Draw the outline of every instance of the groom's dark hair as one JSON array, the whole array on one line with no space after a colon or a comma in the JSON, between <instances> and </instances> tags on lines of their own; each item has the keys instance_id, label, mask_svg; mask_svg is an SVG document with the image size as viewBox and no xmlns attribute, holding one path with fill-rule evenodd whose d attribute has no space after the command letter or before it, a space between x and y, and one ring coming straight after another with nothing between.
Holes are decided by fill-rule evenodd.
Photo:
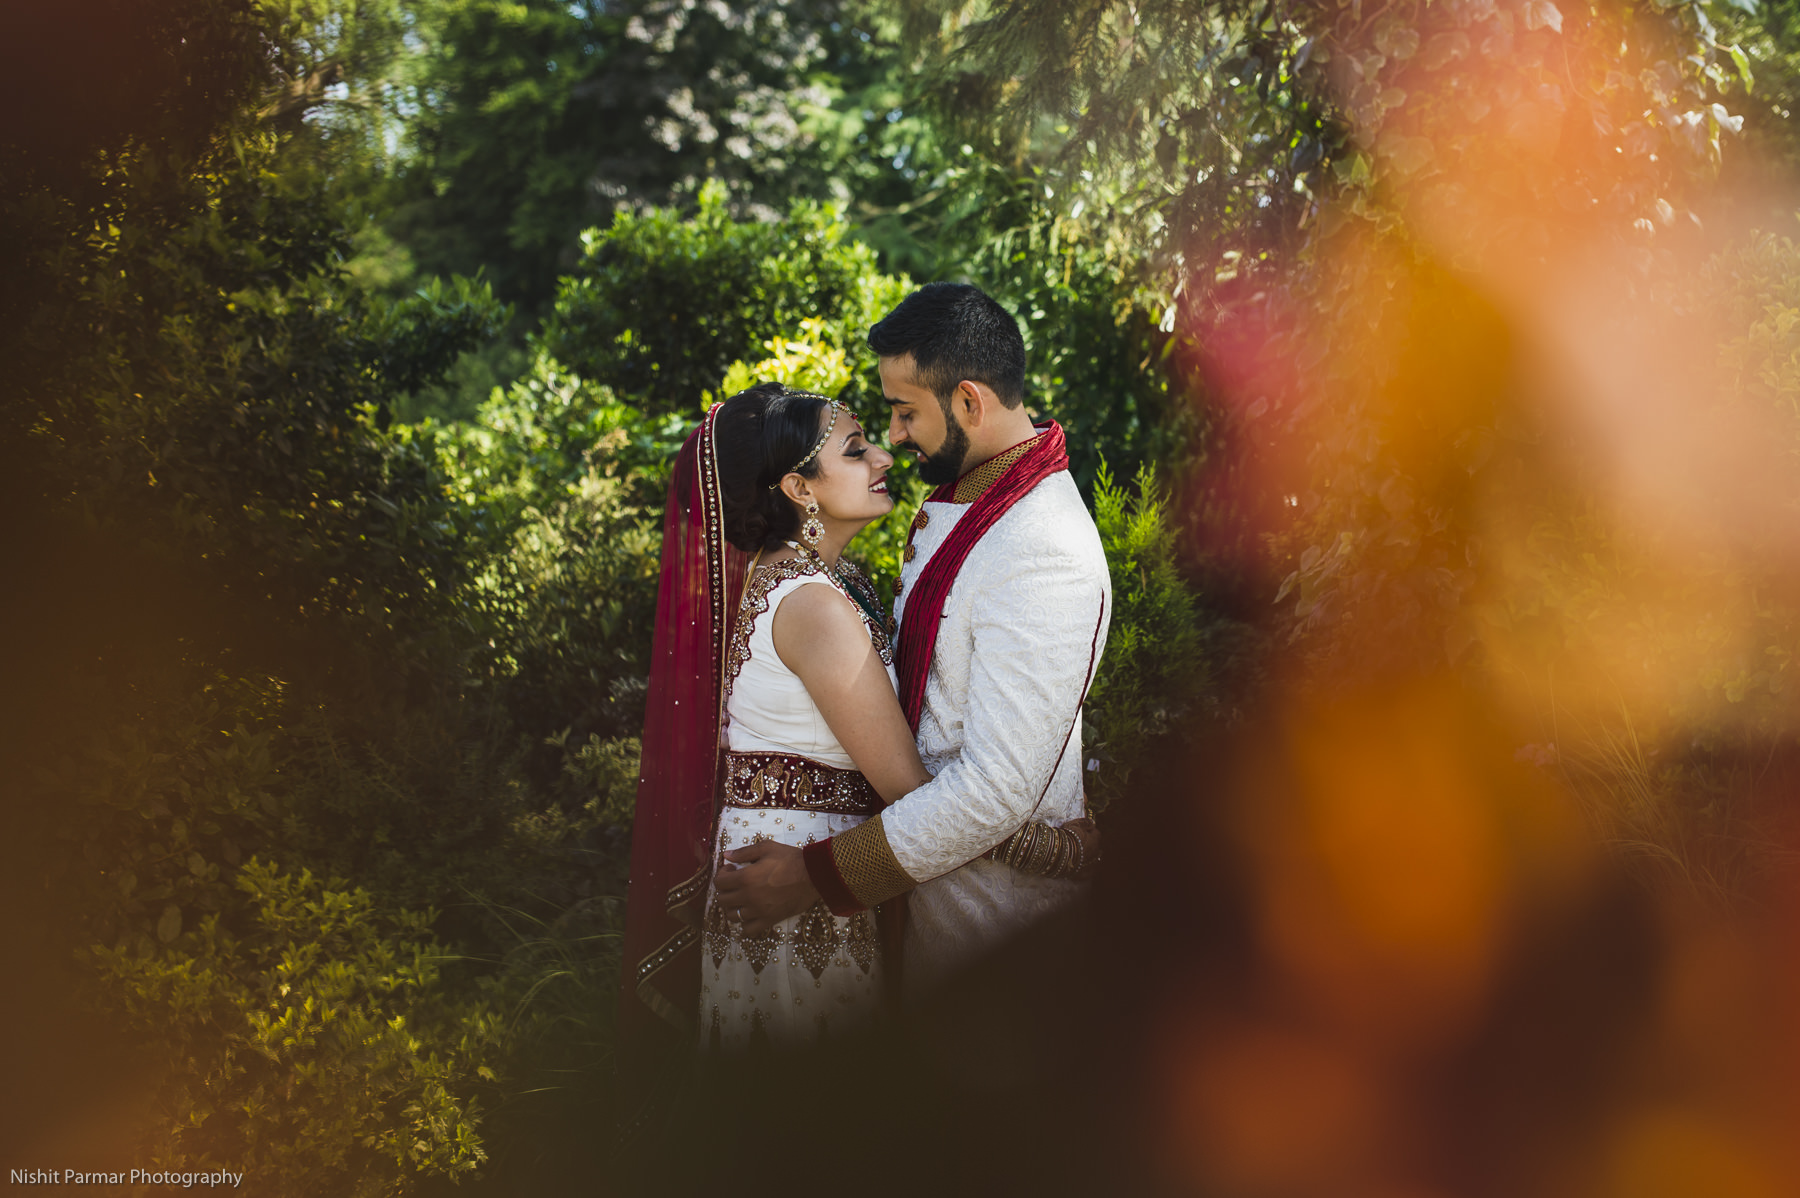
<instances>
[{"instance_id":1,"label":"groom's dark hair","mask_svg":"<svg viewBox=\"0 0 1800 1198\"><path fill-rule=\"evenodd\" d=\"M882 358L912 355L916 381L934 394L947 409L958 384L965 379L988 385L1006 408L1017 407L1024 398L1025 349L1017 321L998 303L973 285L940 282L928 284L910 295L870 330L866 342Z\"/></svg>"}]
</instances>

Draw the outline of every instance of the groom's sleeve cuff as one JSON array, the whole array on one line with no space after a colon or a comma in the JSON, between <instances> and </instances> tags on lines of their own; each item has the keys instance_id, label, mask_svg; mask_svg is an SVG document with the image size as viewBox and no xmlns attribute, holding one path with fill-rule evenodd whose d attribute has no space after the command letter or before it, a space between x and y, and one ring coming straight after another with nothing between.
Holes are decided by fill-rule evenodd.
<instances>
[{"instance_id":1,"label":"groom's sleeve cuff","mask_svg":"<svg viewBox=\"0 0 1800 1198\"><path fill-rule=\"evenodd\" d=\"M902 869L889 846L879 814L839 835L805 846L802 856L811 882L834 915L847 916L894 898L919 884Z\"/></svg>"}]
</instances>

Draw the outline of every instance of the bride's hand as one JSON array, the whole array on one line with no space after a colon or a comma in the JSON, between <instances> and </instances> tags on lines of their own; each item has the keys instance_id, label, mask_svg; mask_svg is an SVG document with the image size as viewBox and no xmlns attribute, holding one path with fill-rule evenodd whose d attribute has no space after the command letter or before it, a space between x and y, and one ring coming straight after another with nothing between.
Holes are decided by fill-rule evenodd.
<instances>
[{"instance_id":1,"label":"bride's hand","mask_svg":"<svg viewBox=\"0 0 1800 1198\"><path fill-rule=\"evenodd\" d=\"M1086 816L1063 823L1060 828L1075 835L1080 843L1082 851L1082 870L1074 876L1076 880L1085 881L1093 878L1101 856L1101 835L1098 827L1092 819Z\"/></svg>"},{"instance_id":2,"label":"bride's hand","mask_svg":"<svg viewBox=\"0 0 1800 1198\"><path fill-rule=\"evenodd\" d=\"M800 848L771 841L764 841L724 853L725 860L736 864L737 868L721 868L714 878L715 900L740 921L744 935L757 935L771 931L781 920L803 913L821 898L811 883Z\"/></svg>"}]
</instances>

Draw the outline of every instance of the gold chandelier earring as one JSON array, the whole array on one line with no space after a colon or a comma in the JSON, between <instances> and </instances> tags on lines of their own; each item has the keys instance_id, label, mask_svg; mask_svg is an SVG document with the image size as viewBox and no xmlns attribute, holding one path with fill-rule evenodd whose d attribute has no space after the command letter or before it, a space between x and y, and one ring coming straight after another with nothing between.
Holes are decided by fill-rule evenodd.
<instances>
[{"instance_id":1,"label":"gold chandelier earring","mask_svg":"<svg viewBox=\"0 0 1800 1198\"><path fill-rule=\"evenodd\" d=\"M801 530L801 539L808 548L816 551L817 547L823 536L825 529L818 517L820 509L816 500L808 500L806 507L807 518Z\"/></svg>"}]
</instances>

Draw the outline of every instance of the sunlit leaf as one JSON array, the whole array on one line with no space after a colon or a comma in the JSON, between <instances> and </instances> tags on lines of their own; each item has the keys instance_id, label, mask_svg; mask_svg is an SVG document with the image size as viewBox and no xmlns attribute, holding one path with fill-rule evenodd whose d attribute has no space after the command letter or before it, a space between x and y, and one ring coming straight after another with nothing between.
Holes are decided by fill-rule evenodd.
<instances>
[{"instance_id":1,"label":"sunlit leaf","mask_svg":"<svg viewBox=\"0 0 1800 1198\"><path fill-rule=\"evenodd\" d=\"M1738 45L1734 44L1725 48L1730 56L1736 68L1747 93L1754 92L1754 79L1748 57Z\"/></svg>"}]
</instances>

